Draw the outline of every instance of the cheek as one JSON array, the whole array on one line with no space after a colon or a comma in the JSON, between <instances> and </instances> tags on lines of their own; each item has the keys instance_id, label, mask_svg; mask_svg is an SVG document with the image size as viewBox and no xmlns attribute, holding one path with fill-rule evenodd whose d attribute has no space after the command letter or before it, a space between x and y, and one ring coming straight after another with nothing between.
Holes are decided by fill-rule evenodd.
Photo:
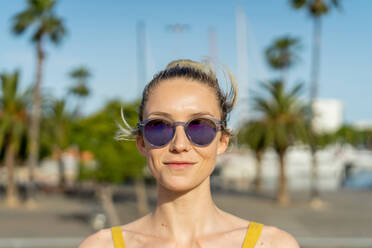
<instances>
[{"instance_id":1,"label":"cheek","mask_svg":"<svg viewBox=\"0 0 372 248\"><path fill-rule=\"evenodd\" d=\"M164 151L161 149L148 149L146 159L147 157L147 163L150 170L152 174L156 179L159 178L159 170L158 172L159 167L161 164L161 158L163 157Z\"/></svg>"},{"instance_id":2,"label":"cheek","mask_svg":"<svg viewBox=\"0 0 372 248\"><path fill-rule=\"evenodd\" d=\"M213 170L216 161L217 151L217 142L213 142L213 143L206 147L204 147L200 149L196 149L196 150L198 154L202 159L204 164L208 166L208 168L212 168Z\"/></svg>"}]
</instances>

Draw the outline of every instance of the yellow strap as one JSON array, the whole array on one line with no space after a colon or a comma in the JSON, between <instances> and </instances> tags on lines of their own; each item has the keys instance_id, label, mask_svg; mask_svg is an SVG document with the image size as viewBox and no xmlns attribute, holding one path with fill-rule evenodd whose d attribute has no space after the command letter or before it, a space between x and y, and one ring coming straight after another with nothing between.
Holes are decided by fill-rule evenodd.
<instances>
[{"instance_id":1,"label":"yellow strap","mask_svg":"<svg viewBox=\"0 0 372 248\"><path fill-rule=\"evenodd\" d=\"M254 248L259 238L263 228L263 224L258 223L254 222L250 222L245 238L242 248ZM126 248L124 241L123 235L122 234L122 230L121 226L116 226L118 227L113 227L111 228L112 236L115 248Z\"/></svg>"},{"instance_id":2,"label":"yellow strap","mask_svg":"<svg viewBox=\"0 0 372 248\"><path fill-rule=\"evenodd\" d=\"M263 228L263 224L258 223L254 222L250 222L245 238L242 248L254 248L261 234Z\"/></svg>"},{"instance_id":3,"label":"yellow strap","mask_svg":"<svg viewBox=\"0 0 372 248\"><path fill-rule=\"evenodd\" d=\"M116 226L118 227L113 227L111 228L112 236L115 248L124 248L126 247L124 241L123 235L122 234L122 230L121 226Z\"/></svg>"}]
</instances>

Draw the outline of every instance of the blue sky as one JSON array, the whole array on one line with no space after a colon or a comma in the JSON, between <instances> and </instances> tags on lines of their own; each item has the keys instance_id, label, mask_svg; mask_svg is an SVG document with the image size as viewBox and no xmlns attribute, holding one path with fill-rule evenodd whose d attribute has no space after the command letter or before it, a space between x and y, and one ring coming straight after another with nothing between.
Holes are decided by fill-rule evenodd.
<instances>
[{"instance_id":1,"label":"blue sky","mask_svg":"<svg viewBox=\"0 0 372 248\"><path fill-rule=\"evenodd\" d=\"M100 107L106 100L118 97L124 100L133 100L137 91L136 24L139 20L145 21L148 46L148 78L161 69L170 61L177 58L187 58L199 60L208 55L208 27L214 27L217 33L218 55L219 61L236 72L237 63L236 34L236 9L238 5L244 9L247 20L247 46L249 85L241 85L239 90L244 91L257 89L258 81L277 77L276 73L268 68L263 57L263 52L273 39L288 34L302 40L301 60L289 74L289 86L300 80L305 82L304 98L308 96L312 26L311 20L304 11L296 12L291 9L287 0L268 0L264 1L238 0L171 1L167 0L157 1L144 0L132 1L109 0L105 1L92 0L88 1L62 0L58 2L56 13L64 18L68 34L60 46L46 45L47 55L44 74L43 86L46 91L60 98L72 83L67 74L76 66L85 65L92 71L93 76L90 81L92 94L85 104L85 112L90 112ZM344 106L344 121L349 122L372 120L372 80L370 72L372 68L372 18L369 13L372 8L372 1L350 1L342 1L343 11L333 11L323 19L323 28L321 66L319 97L324 98L335 98L341 100ZM29 40L29 34L16 38L10 33L11 17L25 6L25 0L14 0L3 3L0 9L0 72L9 71L19 68L22 72L21 85L26 88L34 80L35 66L34 49ZM175 23L188 24L190 29L180 35L167 31L166 26Z\"/></svg>"}]
</instances>

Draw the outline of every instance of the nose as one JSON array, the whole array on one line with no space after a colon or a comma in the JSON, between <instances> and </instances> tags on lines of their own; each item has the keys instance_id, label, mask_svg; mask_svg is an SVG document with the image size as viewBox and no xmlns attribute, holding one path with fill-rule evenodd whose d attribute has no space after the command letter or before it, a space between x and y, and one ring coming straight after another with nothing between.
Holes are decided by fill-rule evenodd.
<instances>
[{"instance_id":1,"label":"nose","mask_svg":"<svg viewBox=\"0 0 372 248\"><path fill-rule=\"evenodd\" d=\"M173 152L177 152L177 153L185 151L189 151L191 145L188 139L184 130L184 128L181 124L180 126L177 126L175 130L175 135L170 145L170 151Z\"/></svg>"}]
</instances>

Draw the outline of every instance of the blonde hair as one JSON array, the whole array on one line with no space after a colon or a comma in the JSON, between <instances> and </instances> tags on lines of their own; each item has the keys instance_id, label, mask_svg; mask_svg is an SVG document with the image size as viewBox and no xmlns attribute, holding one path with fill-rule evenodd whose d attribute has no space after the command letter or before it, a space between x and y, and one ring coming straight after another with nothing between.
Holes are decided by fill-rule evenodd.
<instances>
[{"instance_id":1,"label":"blonde hair","mask_svg":"<svg viewBox=\"0 0 372 248\"><path fill-rule=\"evenodd\" d=\"M162 81L173 78L183 78L188 79L208 85L215 90L216 95L221 111L221 120L224 122L222 131L227 135L231 135L231 131L227 127L227 122L229 119L229 115L236 103L237 97L237 86L236 81L232 73L226 67L222 70L224 74L225 80L229 85L225 93L222 91L215 72L209 62L197 62L190 60L182 59L184 60L176 60L169 63L165 69L156 74L153 78L145 87L143 91L138 117L140 121L143 121L143 112L149 97L153 89ZM122 110L122 117L125 127L119 125L119 130L116 136L117 139L122 140L128 140L132 137L140 134L138 128L132 128L124 118L123 109Z\"/></svg>"}]
</instances>

